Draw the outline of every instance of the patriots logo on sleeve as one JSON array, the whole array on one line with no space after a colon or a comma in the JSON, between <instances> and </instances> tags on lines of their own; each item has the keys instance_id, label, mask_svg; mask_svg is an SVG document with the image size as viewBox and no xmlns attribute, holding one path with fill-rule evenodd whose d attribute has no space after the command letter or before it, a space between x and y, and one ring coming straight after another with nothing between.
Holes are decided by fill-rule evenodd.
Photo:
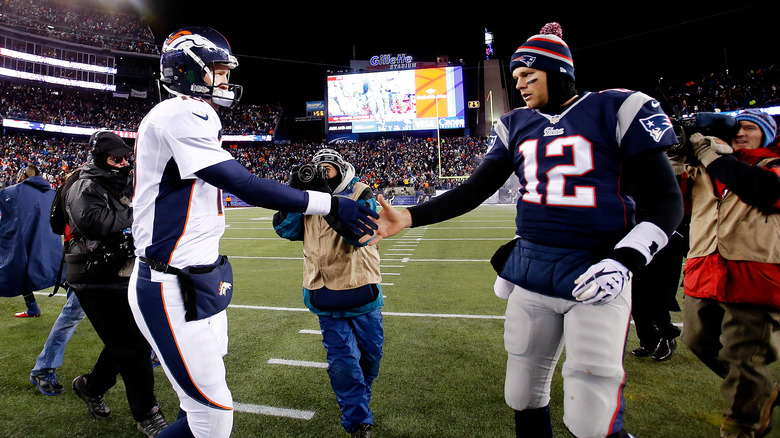
<instances>
[{"instance_id":1,"label":"patriots logo on sleeve","mask_svg":"<svg viewBox=\"0 0 780 438\"><path fill-rule=\"evenodd\" d=\"M672 124L668 116L664 114L656 114L646 118L640 119L640 121L645 130L650 134L654 141L659 142L666 131L673 128Z\"/></svg>"},{"instance_id":2,"label":"patriots logo on sleeve","mask_svg":"<svg viewBox=\"0 0 780 438\"><path fill-rule=\"evenodd\" d=\"M496 143L497 137L496 135L492 135L489 137L488 144L488 153L491 149L492 150Z\"/></svg>"}]
</instances>

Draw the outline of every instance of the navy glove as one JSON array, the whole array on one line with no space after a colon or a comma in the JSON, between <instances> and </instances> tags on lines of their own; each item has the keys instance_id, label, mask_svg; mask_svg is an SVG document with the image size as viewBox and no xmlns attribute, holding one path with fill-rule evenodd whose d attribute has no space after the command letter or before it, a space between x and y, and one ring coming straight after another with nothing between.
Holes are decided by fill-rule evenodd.
<instances>
[{"instance_id":1,"label":"navy glove","mask_svg":"<svg viewBox=\"0 0 780 438\"><path fill-rule=\"evenodd\" d=\"M333 196L331 203L331 215L335 215L338 220L359 237L361 237L367 234L372 234L379 226L369 218L379 219L379 215L370 208L351 199L343 197L339 197Z\"/></svg>"}]
</instances>

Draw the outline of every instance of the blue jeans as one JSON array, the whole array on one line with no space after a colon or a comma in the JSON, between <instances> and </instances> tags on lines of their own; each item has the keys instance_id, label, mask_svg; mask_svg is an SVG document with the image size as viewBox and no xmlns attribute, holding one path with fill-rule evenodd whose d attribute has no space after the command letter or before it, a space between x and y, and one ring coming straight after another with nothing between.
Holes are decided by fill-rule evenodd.
<instances>
[{"instance_id":1,"label":"blue jeans","mask_svg":"<svg viewBox=\"0 0 780 438\"><path fill-rule=\"evenodd\" d=\"M362 423L373 425L373 413L369 406L372 384L379 371L380 360L383 354L383 325L381 308L362 315L346 318L333 318L320 315L319 319L328 363L328 375L342 412L341 424L350 434L355 427Z\"/></svg>"},{"instance_id":2,"label":"blue jeans","mask_svg":"<svg viewBox=\"0 0 780 438\"><path fill-rule=\"evenodd\" d=\"M62 366L66 346L76 328L81 321L85 318L85 314L73 290L68 289L67 294L67 300L53 326L42 350L37 358L35 366L31 371L31 375L45 374L49 370L54 370Z\"/></svg>"}]
</instances>

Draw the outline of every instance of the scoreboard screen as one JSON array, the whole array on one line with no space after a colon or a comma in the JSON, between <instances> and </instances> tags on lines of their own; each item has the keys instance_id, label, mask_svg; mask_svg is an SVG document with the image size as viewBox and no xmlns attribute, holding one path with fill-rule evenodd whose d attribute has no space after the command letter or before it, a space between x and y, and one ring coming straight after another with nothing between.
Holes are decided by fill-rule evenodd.
<instances>
[{"instance_id":1,"label":"scoreboard screen","mask_svg":"<svg viewBox=\"0 0 780 438\"><path fill-rule=\"evenodd\" d=\"M462 66L445 67L428 68L334 75L327 77L327 125L329 133L362 133L465 128L465 109Z\"/></svg>"}]
</instances>

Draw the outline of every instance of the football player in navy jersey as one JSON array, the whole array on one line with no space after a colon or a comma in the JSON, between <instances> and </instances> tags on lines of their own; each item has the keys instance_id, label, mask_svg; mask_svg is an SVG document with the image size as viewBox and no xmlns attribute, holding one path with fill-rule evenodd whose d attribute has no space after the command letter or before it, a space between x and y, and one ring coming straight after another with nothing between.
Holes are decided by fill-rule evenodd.
<instances>
[{"instance_id":1,"label":"football player in navy jersey","mask_svg":"<svg viewBox=\"0 0 780 438\"><path fill-rule=\"evenodd\" d=\"M664 149L677 141L670 122L657 101L642 93L626 90L578 93L575 87L573 60L557 23L550 23L520 46L511 58L510 70L527 106L505 114L493 128L489 149L482 164L461 186L418 206L396 211L379 196L383 208L372 244L406 229L447 220L472 210L494 193L514 171L522 185L517 206L517 237L498 251L492 260L497 271L496 294L508 298L504 339L508 357L505 384L505 401L515 412L516 437L552 437L549 406L551 378L563 348L567 356L562 368L564 383L564 424L575 437L628 437L623 422L625 374L623 360L631 310L631 277L661 249L682 219L682 197ZM641 223L634 223L637 203L647 212Z\"/></svg>"}]
</instances>

